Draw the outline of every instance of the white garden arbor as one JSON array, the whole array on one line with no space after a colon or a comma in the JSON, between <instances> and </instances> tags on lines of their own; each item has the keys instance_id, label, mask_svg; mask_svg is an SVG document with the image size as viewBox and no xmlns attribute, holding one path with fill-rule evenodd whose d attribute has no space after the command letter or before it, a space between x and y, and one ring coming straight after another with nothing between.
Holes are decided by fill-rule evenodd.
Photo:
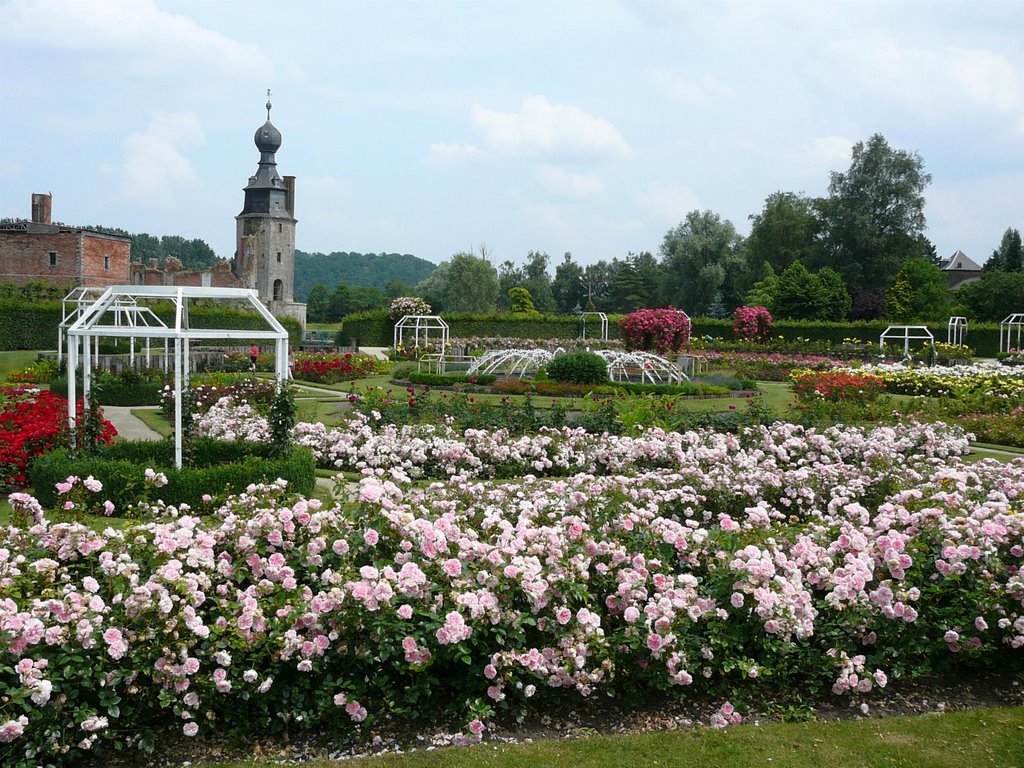
<instances>
[{"instance_id":1,"label":"white garden arbor","mask_svg":"<svg viewBox=\"0 0 1024 768\"><path fill-rule=\"evenodd\" d=\"M393 343L396 350L405 343L407 335L412 335L414 343L416 349L426 348L429 343L431 331L440 332L441 340L441 353L444 354L447 350L449 338L449 325L438 315L405 315L395 324L393 334Z\"/></svg>"},{"instance_id":2,"label":"white garden arbor","mask_svg":"<svg viewBox=\"0 0 1024 768\"><path fill-rule=\"evenodd\" d=\"M76 287L62 299L62 320L58 329L58 365L63 361L64 340L68 330L106 291L106 287ZM165 327L165 323L147 306L139 306L133 297L118 297L111 308L113 324L128 327ZM129 337L129 363L133 368L135 364L135 335ZM163 368L166 373L169 364L168 341L165 337L163 347ZM150 337L145 338L145 353L146 367L150 367ZM99 356L99 336L94 336L94 362Z\"/></svg>"},{"instance_id":3,"label":"white garden arbor","mask_svg":"<svg viewBox=\"0 0 1024 768\"><path fill-rule=\"evenodd\" d=\"M1024 336L1024 313L1014 313L1006 317L1000 324L1000 337L999 352L1008 352L1012 349L1021 349Z\"/></svg>"},{"instance_id":4,"label":"white garden arbor","mask_svg":"<svg viewBox=\"0 0 1024 768\"><path fill-rule=\"evenodd\" d=\"M960 346L964 346L964 340L968 324L966 317L960 316L950 316L947 327L947 343L951 345Z\"/></svg>"},{"instance_id":5,"label":"white garden arbor","mask_svg":"<svg viewBox=\"0 0 1024 768\"><path fill-rule=\"evenodd\" d=\"M880 351L884 352L886 341L897 343L903 341L903 349L905 357L910 355L910 341L925 341L934 354L934 337L930 330L925 326L894 325L888 327L880 336L879 343Z\"/></svg>"},{"instance_id":6,"label":"white garden arbor","mask_svg":"<svg viewBox=\"0 0 1024 768\"><path fill-rule=\"evenodd\" d=\"M235 339L274 341L275 345L275 375L279 383L287 378L288 332L259 300L257 292L249 289L178 286L142 286L124 285L109 287L89 306L79 310L77 318L68 329L68 421L73 435L76 424L76 373L81 349L83 373L83 399L88 410L91 385L91 342L99 338L141 337L162 339L173 344L174 366L175 440L175 464L180 469L182 462L181 428L182 412L181 406L182 388L189 382L189 347L192 340ZM206 328L191 328L189 321L189 300L200 299L238 302L258 313L269 327L265 330ZM166 325L146 306L137 304L141 300L163 301L172 303L175 318L173 327ZM125 324L126 319L140 319L157 319L154 325Z\"/></svg>"}]
</instances>

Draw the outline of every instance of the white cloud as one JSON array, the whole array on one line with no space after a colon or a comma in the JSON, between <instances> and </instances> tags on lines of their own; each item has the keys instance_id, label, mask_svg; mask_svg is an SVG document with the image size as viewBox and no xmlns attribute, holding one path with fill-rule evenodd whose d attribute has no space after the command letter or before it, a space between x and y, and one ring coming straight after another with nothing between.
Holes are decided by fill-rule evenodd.
<instances>
[{"instance_id":1,"label":"white cloud","mask_svg":"<svg viewBox=\"0 0 1024 768\"><path fill-rule=\"evenodd\" d=\"M13 0L0 9L0 40L13 44L90 52L100 57L112 54L127 54L131 59L131 66L121 69L123 73L173 73L183 67L208 73L269 70L268 62L257 46L238 42L202 27L191 19L160 10L153 0Z\"/></svg>"},{"instance_id":2,"label":"white cloud","mask_svg":"<svg viewBox=\"0 0 1024 768\"><path fill-rule=\"evenodd\" d=\"M486 154L473 144L465 143L455 143L439 142L431 144L429 152L428 160L438 163L463 159L472 159L482 157Z\"/></svg>"},{"instance_id":3,"label":"white cloud","mask_svg":"<svg viewBox=\"0 0 1024 768\"><path fill-rule=\"evenodd\" d=\"M665 93L668 97L685 104L694 105L703 105L713 101L718 101L733 96L733 91L712 75L706 73L699 75L693 75L669 69L660 68L651 70L650 76L653 80Z\"/></svg>"},{"instance_id":4,"label":"white cloud","mask_svg":"<svg viewBox=\"0 0 1024 768\"><path fill-rule=\"evenodd\" d=\"M572 105L551 104L543 95L523 98L520 112L499 112L475 104L471 111L472 123L487 145L496 151L518 156L539 157L615 157L628 155L631 150L619 131L610 121L592 115Z\"/></svg>"},{"instance_id":5,"label":"white cloud","mask_svg":"<svg viewBox=\"0 0 1024 768\"><path fill-rule=\"evenodd\" d=\"M1011 60L990 50L945 46L929 48L905 46L888 37L877 37L871 40L848 41L835 46L839 57L859 78L865 87L902 106L916 110L924 117L934 121L954 119L960 121L977 117L977 111L1009 116L1016 130L1024 132L1024 78Z\"/></svg>"},{"instance_id":6,"label":"white cloud","mask_svg":"<svg viewBox=\"0 0 1024 768\"><path fill-rule=\"evenodd\" d=\"M541 163L536 166L537 172L543 184L550 189L566 196L582 198L600 195L605 189L605 185L601 179L593 175L574 173L550 164Z\"/></svg>"},{"instance_id":7,"label":"white cloud","mask_svg":"<svg viewBox=\"0 0 1024 768\"><path fill-rule=\"evenodd\" d=\"M127 202L142 206L166 206L185 193L192 198L201 185L199 177L190 160L183 154L183 150L203 143L204 139L197 114L191 112L157 115L152 119L144 132L130 134L124 141L124 161L116 170L119 180L121 197Z\"/></svg>"},{"instance_id":8,"label":"white cloud","mask_svg":"<svg viewBox=\"0 0 1024 768\"><path fill-rule=\"evenodd\" d=\"M693 191L685 185L671 183L667 184L659 183L652 183L638 197L639 202L646 210L651 217L661 221L675 223L683 220L689 211L701 209L699 200Z\"/></svg>"},{"instance_id":9,"label":"white cloud","mask_svg":"<svg viewBox=\"0 0 1024 768\"><path fill-rule=\"evenodd\" d=\"M522 215L531 227L539 226L546 229L563 232L569 230L569 225L558 205L544 204L532 204L524 206L521 210Z\"/></svg>"},{"instance_id":10,"label":"white cloud","mask_svg":"<svg viewBox=\"0 0 1024 768\"><path fill-rule=\"evenodd\" d=\"M798 154L799 163L809 170L815 171L820 170L826 171L847 168L851 160L854 141L846 137L830 135L813 138L801 148Z\"/></svg>"}]
</instances>

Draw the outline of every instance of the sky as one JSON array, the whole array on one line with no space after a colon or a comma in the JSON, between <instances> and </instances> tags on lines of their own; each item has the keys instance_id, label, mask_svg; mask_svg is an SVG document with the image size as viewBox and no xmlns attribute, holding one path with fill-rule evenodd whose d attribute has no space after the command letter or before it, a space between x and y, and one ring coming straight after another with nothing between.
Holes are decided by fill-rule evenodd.
<instances>
[{"instance_id":1,"label":"sky","mask_svg":"<svg viewBox=\"0 0 1024 768\"><path fill-rule=\"evenodd\" d=\"M927 234L943 257L960 249L979 262L988 257L1008 227L1024 228L1024 3L1014 0L513 0L273 0L0 0L0 217L29 218L32 192L52 192L54 220L205 240L223 258L231 258L244 187L260 159L252 138L266 118L266 90L272 89L272 121L284 137L277 159L280 174L296 176L296 247L304 251L406 252L439 263L457 252L485 250L494 265L509 260L522 265L531 249L551 255L551 273L567 251L582 265L646 250L657 253L665 235L692 210L713 210L745 235L768 195L780 191L825 196L831 172L848 170L852 145L881 132L893 148L919 153L933 181L926 191Z\"/></svg>"}]
</instances>

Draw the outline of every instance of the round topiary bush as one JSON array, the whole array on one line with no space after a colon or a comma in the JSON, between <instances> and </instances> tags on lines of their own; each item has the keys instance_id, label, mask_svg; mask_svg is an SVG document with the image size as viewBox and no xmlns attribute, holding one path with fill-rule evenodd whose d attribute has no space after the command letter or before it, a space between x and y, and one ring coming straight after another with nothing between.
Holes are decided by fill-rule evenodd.
<instances>
[{"instance_id":1,"label":"round topiary bush","mask_svg":"<svg viewBox=\"0 0 1024 768\"><path fill-rule=\"evenodd\" d=\"M545 367L548 376L551 380L578 384L602 384L608 381L607 365L603 358L593 352L582 351L574 353L559 355L553 358Z\"/></svg>"}]
</instances>

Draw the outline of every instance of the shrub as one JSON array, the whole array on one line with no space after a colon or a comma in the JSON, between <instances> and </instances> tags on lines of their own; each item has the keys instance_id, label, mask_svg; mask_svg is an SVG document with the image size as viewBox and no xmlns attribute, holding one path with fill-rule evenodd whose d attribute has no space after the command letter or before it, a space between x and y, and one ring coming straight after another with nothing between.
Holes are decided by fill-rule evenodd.
<instances>
[{"instance_id":1,"label":"shrub","mask_svg":"<svg viewBox=\"0 0 1024 768\"><path fill-rule=\"evenodd\" d=\"M807 401L822 399L832 402L841 402L866 403L875 399L885 391L886 383L882 377L841 369L830 371L795 371L792 375L792 388L798 400Z\"/></svg>"},{"instance_id":2,"label":"shrub","mask_svg":"<svg viewBox=\"0 0 1024 768\"><path fill-rule=\"evenodd\" d=\"M120 443L102 449L94 456L74 457L65 449L58 449L37 460L30 471L37 498L44 507L54 507L58 501L56 485L72 475L81 476L92 475L103 484L106 496L120 511L136 500L146 468L156 468L168 477L168 485L160 491L160 498L168 504L188 504L193 507L202 506L204 494L220 500L232 492L240 492L253 483L271 482L279 478L287 479L291 490L303 494L311 494L315 485L315 466L312 455L306 448L293 447L283 455L273 459L273 446L269 444L221 441L198 438L193 441L195 455L202 457L204 467L174 467L174 443L170 441Z\"/></svg>"},{"instance_id":3,"label":"shrub","mask_svg":"<svg viewBox=\"0 0 1024 768\"><path fill-rule=\"evenodd\" d=\"M403 375L407 380L415 384L430 386L454 386L462 384L470 384L484 386L493 384L497 377L492 374L475 374L471 376L464 374L438 374L416 371L411 371Z\"/></svg>"},{"instance_id":4,"label":"shrub","mask_svg":"<svg viewBox=\"0 0 1024 768\"><path fill-rule=\"evenodd\" d=\"M773 320L771 314L764 306L743 306L736 309L733 315L733 334L738 339L749 341L763 341L769 337Z\"/></svg>"},{"instance_id":5,"label":"shrub","mask_svg":"<svg viewBox=\"0 0 1024 768\"><path fill-rule=\"evenodd\" d=\"M631 350L652 350L660 354L676 353L689 344L691 324L687 315L680 310L668 309L644 309L633 312L619 320L620 331L627 348Z\"/></svg>"},{"instance_id":6,"label":"shrub","mask_svg":"<svg viewBox=\"0 0 1024 768\"><path fill-rule=\"evenodd\" d=\"M546 373L551 380L576 384L602 384L608 381L607 365L603 358L594 353L584 351L556 356L546 365Z\"/></svg>"}]
</instances>

